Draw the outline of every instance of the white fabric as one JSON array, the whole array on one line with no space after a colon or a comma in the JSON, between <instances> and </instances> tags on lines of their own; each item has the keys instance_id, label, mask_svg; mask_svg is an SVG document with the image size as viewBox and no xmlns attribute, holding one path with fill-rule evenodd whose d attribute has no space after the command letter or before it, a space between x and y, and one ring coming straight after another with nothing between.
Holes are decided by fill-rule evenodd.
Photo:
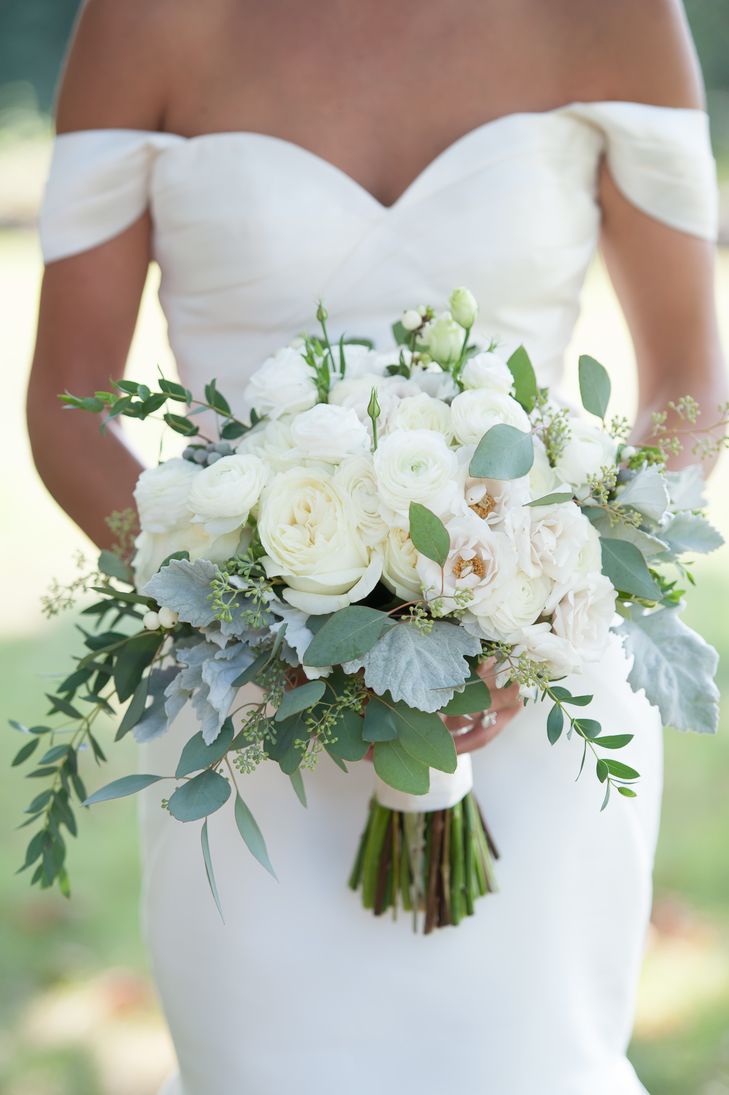
<instances>
[{"instance_id":1,"label":"white fabric","mask_svg":"<svg viewBox=\"0 0 729 1095\"><path fill-rule=\"evenodd\" d=\"M578 740L547 744L544 709L530 704L495 741L473 756L475 788L502 856L498 864L499 893L484 899L469 922L426 938L412 935L408 920L374 919L345 885L374 784L369 763L352 764L346 776L325 757L316 771L305 775L310 805L305 812L278 767L268 763L242 780L247 800L265 833L280 882L274 881L243 848L228 806L210 818L210 842L227 923L221 924L208 891L200 851L199 824L178 824L161 809L155 787L141 794L144 930L161 999L177 1048L181 1071L167 1095L402 1095L445 1095L634 1095L643 1090L625 1057L651 897L651 870L659 815L662 737L657 712L627 687L625 657L616 642L602 662L568 685L597 694L592 713L611 731L636 734L623 756L644 774L636 801L617 799L600 813L601 788L590 769L575 783L581 750ZM580 103L542 114L514 114L477 128L446 149L388 209L339 169L291 142L254 133L228 133L192 138L124 131L91 131L58 138L40 226L44 252L50 262L110 240L150 206L171 342L185 383L197 390L213 375L232 402L239 401L247 377L265 355L302 330L311 330L314 301L325 300L331 331L388 338L390 321L405 306L443 299L454 285L468 284L480 301L479 335L527 345L543 382L556 382L578 310L579 289L598 238L597 168L604 151L620 188L640 209L679 230L712 239L717 221L714 170L704 113L631 103ZM181 747L198 727L187 708L166 735L143 748L139 766L147 772L171 773Z\"/></svg>"},{"instance_id":2,"label":"white fabric","mask_svg":"<svg viewBox=\"0 0 729 1095\"><path fill-rule=\"evenodd\" d=\"M463 799L473 787L473 769L470 754L459 754L456 768L453 773L431 770L429 791L423 795L413 795L396 790L376 776L374 791L377 801L382 805L391 809L409 813L416 812L425 812L448 809Z\"/></svg>"}]
</instances>

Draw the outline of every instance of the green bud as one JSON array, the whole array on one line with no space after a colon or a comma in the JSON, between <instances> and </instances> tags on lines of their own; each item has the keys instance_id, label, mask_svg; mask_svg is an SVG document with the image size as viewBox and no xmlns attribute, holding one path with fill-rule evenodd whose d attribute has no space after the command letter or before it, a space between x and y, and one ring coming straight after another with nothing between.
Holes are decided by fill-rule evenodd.
<instances>
[{"instance_id":1,"label":"green bud","mask_svg":"<svg viewBox=\"0 0 729 1095\"><path fill-rule=\"evenodd\" d=\"M453 290L449 299L449 307L453 318L463 329L471 329L476 319L478 311L478 305L472 293L466 287L458 287Z\"/></svg>"},{"instance_id":2,"label":"green bud","mask_svg":"<svg viewBox=\"0 0 729 1095\"><path fill-rule=\"evenodd\" d=\"M320 300L318 303L316 314L316 318L319 323L324 323L328 318L328 311Z\"/></svg>"}]
</instances>

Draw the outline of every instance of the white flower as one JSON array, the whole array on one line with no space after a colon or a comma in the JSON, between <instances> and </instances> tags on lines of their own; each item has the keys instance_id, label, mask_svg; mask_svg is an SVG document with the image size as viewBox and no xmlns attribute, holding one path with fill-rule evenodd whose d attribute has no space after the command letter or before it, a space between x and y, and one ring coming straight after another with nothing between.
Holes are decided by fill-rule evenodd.
<instances>
[{"instance_id":1,"label":"white flower","mask_svg":"<svg viewBox=\"0 0 729 1095\"><path fill-rule=\"evenodd\" d=\"M456 322L448 311L444 311L437 316L427 322L417 336L418 345L425 348L430 356L442 365L446 366L456 362L460 355L464 339L464 332L461 326Z\"/></svg>"},{"instance_id":2,"label":"white flower","mask_svg":"<svg viewBox=\"0 0 729 1095\"><path fill-rule=\"evenodd\" d=\"M583 669L583 660L580 654L568 640L554 633L551 624L546 621L529 625L522 629L515 643L513 653L515 657L525 654L531 659L547 666L550 676L557 678Z\"/></svg>"},{"instance_id":3,"label":"white flower","mask_svg":"<svg viewBox=\"0 0 729 1095\"><path fill-rule=\"evenodd\" d=\"M324 469L290 469L275 476L263 493L258 521L258 532L266 554L262 562L269 577L282 577L288 586L283 592L284 599L303 611L318 614L332 612L366 596L380 578L382 558L367 546L358 531L352 504L337 484L331 472Z\"/></svg>"},{"instance_id":4,"label":"white flower","mask_svg":"<svg viewBox=\"0 0 729 1095\"><path fill-rule=\"evenodd\" d=\"M353 520L360 535L369 546L375 546L381 544L388 532L388 527L382 515L371 453L346 458L335 471L334 480L338 488L349 500Z\"/></svg>"},{"instance_id":5,"label":"white flower","mask_svg":"<svg viewBox=\"0 0 729 1095\"><path fill-rule=\"evenodd\" d=\"M407 331L412 331L417 329L420 325L422 321L422 317L418 311L414 309L407 309L401 314L400 321L403 327Z\"/></svg>"},{"instance_id":6,"label":"white flower","mask_svg":"<svg viewBox=\"0 0 729 1095\"><path fill-rule=\"evenodd\" d=\"M605 653L611 624L615 614L615 590L608 578L601 574L592 574L580 585L569 590L554 609L552 624L555 634L567 640L581 655L585 661L592 662L599 660Z\"/></svg>"},{"instance_id":7,"label":"white flower","mask_svg":"<svg viewBox=\"0 0 729 1095\"><path fill-rule=\"evenodd\" d=\"M284 347L268 358L251 376L244 390L244 397L249 408L254 408L259 415L274 419L286 414L295 413L307 409L317 402L317 391L311 368L306 363L298 350L292 347Z\"/></svg>"},{"instance_id":8,"label":"white flower","mask_svg":"<svg viewBox=\"0 0 729 1095\"><path fill-rule=\"evenodd\" d=\"M243 436L237 446L237 452L256 455L273 471L282 471L301 462L301 457L294 447L291 436L291 425L288 417L261 422Z\"/></svg>"},{"instance_id":9,"label":"white flower","mask_svg":"<svg viewBox=\"0 0 729 1095\"><path fill-rule=\"evenodd\" d=\"M598 534L588 519L573 501L542 507L531 508L525 511L530 517L524 534L513 537L522 570L532 575L547 573L562 589L591 574L599 574L601 570L601 552Z\"/></svg>"},{"instance_id":10,"label":"white flower","mask_svg":"<svg viewBox=\"0 0 729 1095\"><path fill-rule=\"evenodd\" d=\"M386 365L397 360L397 353L394 351L386 355L361 344L354 343L350 344L345 343L343 349L345 360L345 368L344 379L355 379L361 376L373 374L380 375L384 374ZM339 368L339 347L334 345L333 350L336 367Z\"/></svg>"},{"instance_id":11,"label":"white flower","mask_svg":"<svg viewBox=\"0 0 729 1095\"><path fill-rule=\"evenodd\" d=\"M519 568L510 575L502 575L502 580L491 584L486 596L475 598L469 609L485 634L499 641L509 642L516 641L523 628L535 622L544 611L552 588L552 581L544 575L531 577Z\"/></svg>"},{"instance_id":12,"label":"white flower","mask_svg":"<svg viewBox=\"0 0 729 1095\"><path fill-rule=\"evenodd\" d=\"M410 381L400 376L383 376L372 373L353 378L346 378L333 383L329 395L329 404L353 409L361 423L370 429L370 421L367 411L371 396L372 388L376 389L381 412L378 422L378 428L381 432L386 428L389 417L394 411L400 398L413 394L417 394L419 389Z\"/></svg>"},{"instance_id":13,"label":"white flower","mask_svg":"<svg viewBox=\"0 0 729 1095\"><path fill-rule=\"evenodd\" d=\"M452 611L467 604L469 608L473 602L480 602L516 571L509 543L502 534L493 530L473 513L467 512L446 522L450 543L449 554L443 569L423 555L418 555L417 568L422 587L428 599L438 601L445 611Z\"/></svg>"},{"instance_id":14,"label":"white flower","mask_svg":"<svg viewBox=\"0 0 729 1095\"><path fill-rule=\"evenodd\" d=\"M570 493L570 486L564 484L554 468L550 465L544 444L539 437L533 436L534 452L534 462L528 475L532 501L561 490Z\"/></svg>"},{"instance_id":15,"label":"white flower","mask_svg":"<svg viewBox=\"0 0 729 1095\"><path fill-rule=\"evenodd\" d=\"M388 428L392 430L397 429L426 429L441 433L445 438L450 440L452 436L451 421L451 413L449 405L442 400L434 398L422 391L419 395L406 396L398 402L388 421Z\"/></svg>"},{"instance_id":16,"label":"white flower","mask_svg":"<svg viewBox=\"0 0 729 1095\"><path fill-rule=\"evenodd\" d=\"M221 459L202 470L195 480L188 499L188 504L195 523L202 524L208 534L219 535L238 529L247 522L249 514L258 501L268 476L268 468L256 455L238 453Z\"/></svg>"},{"instance_id":17,"label":"white flower","mask_svg":"<svg viewBox=\"0 0 729 1095\"><path fill-rule=\"evenodd\" d=\"M530 424L528 416L519 403L508 395L488 389L483 388L465 391L456 396L451 405L453 430L456 437L462 444L477 443L490 428L501 423L510 425L524 432L530 432Z\"/></svg>"},{"instance_id":18,"label":"white flower","mask_svg":"<svg viewBox=\"0 0 729 1095\"><path fill-rule=\"evenodd\" d=\"M201 472L200 466L182 458L174 458L142 471L134 489L134 497L139 515L141 528L152 533L165 533L182 524L188 524L190 517L187 502L193 481Z\"/></svg>"},{"instance_id":19,"label":"white flower","mask_svg":"<svg viewBox=\"0 0 729 1095\"><path fill-rule=\"evenodd\" d=\"M291 439L301 455L309 459L317 459L332 463L339 463L346 456L360 452L368 451L370 445L368 432L352 408L328 404L318 404L293 418L290 428Z\"/></svg>"},{"instance_id":20,"label":"white flower","mask_svg":"<svg viewBox=\"0 0 729 1095\"><path fill-rule=\"evenodd\" d=\"M463 328L469 328L473 326L478 313L477 302L471 291L464 287L458 287L453 290L448 301L450 311L455 321Z\"/></svg>"},{"instance_id":21,"label":"white flower","mask_svg":"<svg viewBox=\"0 0 729 1095\"><path fill-rule=\"evenodd\" d=\"M436 362L431 362L424 366L418 363L412 367L411 382L421 391L440 400L450 400L458 394L459 388L449 371L445 370Z\"/></svg>"},{"instance_id":22,"label":"white flower","mask_svg":"<svg viewBox=\"0 0 729 1095\"><path fill-rule=\"evenodd\" d=\"M570 436L556 461L555 469L561 480L573 486L583 485L589 476L598 474L603 466L612 466L615 462L618 443L600 426L575 417L569 420Z\"/></svg>"},{"instance_id":23,"label":"white flower","mask_svg":"<svg viewBox=\"0 0 729 1095\"><path fill-rule=\"evenodd\" d=\"M483 351L470 358L466 363L461 373L461 381L465 389L487 389L506 395L510 394L513 386L513 376L506 363L493 352Z\"/></svg>"},{"instance_id":24,"label":"white flower","mask_svg":"<svg viewBox=\"0 0 729 1095\"><path fill-rule=\"evenodd\" d=\"M384 544L384 559L382 577L383 584L405 602L421 596L421 584L417 567L419 556L406 529L397 527L390 530Z\"/></svg>"},{"instance_id":25,"label":"white flower","mask_svg":"<svg viewBox=\"0 0 729 1095\"><path fill-rule=\"evenodd\" d=\"M384 503L397 514L407 513L411 501L420 502L436 512L443 507L454 490L458 466L456 455L448 446L442 435L431 430L415 429L411 430L398 430L385 436L380 442L373 458L379 496Z\"/></svg>"},{"instance_id":26,"label":"white flower","mask_svg":"<svg viewBox=\"0 0 729 1095\"><path fill-rule=\"evenodd\" d=\"M135 540L135 555L132 562L135 578L136 589L142 589L169 555L179 551L187 551L192 561L203 558L218 563L225 562L235 554L241 540L241 535L239 530L217 536L209 535L201 525L191 523L167 533L153 533L143 530Z\"/></svg>"}]
</instances>

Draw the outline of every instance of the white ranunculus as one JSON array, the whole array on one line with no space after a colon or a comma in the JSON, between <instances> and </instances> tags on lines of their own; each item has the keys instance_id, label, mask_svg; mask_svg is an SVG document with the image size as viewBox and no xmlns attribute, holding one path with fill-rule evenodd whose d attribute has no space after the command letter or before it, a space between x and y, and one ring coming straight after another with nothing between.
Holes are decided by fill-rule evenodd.
<instances>
[{"instance_id":1,"label":"white ranunculus","mask_svg":"<svg viewBox=\"0 0 729 1095\"><path fill-rule=\"evenodd\" d=\"M451 413L449 405L440 399L436 399L423 392L416 395L405 397L399 401L389 419L388 429L427 429L440 433L449 440L452 438L451 420Z\"/></svg>"},{"instance_id":2,"label":"white ranunculus","mask_svg":"<svg viewBox=\"0 0 729 1095\"><path fill-rule=\"evenodd\" d=\"M193 484L188 500L193 522L201 524L209 535L220 535L240 528L247 522L250 512L258 501L269 473L265 464L254 454L237 454L225 456L211 465L202 469Z\"/></svg>"},{"instance_id":3,"label":"white ranunculus","mask_svg":"<svg viewBox=\"0 0 729 1095\"><path fill-rule=\"evenodd\" d=\"M522 629L535 622L544 611L552 588L552 581L545 575L531 577L519 568L510 575L491 585L486 595L475 600L468 608L485 632L497 641L511 642L516 640Z\"/></svg>"},{"instance_id":4,"label":"white ranunculus","mask_svg":"<svg viewBox=\"0 0 729 1095\"><path fill-rule=\"evenodd\" d=\"M436 362L431 362L425 366L417 364L412 368L411 377L412 383L416 385L418 390L440 400L450 400L458 394L459 388L449 371L445 370Z\"/></svg>"},{"instance_id":5,"label":"white ranunculus","mask_svg":"<svg viewBox=\"0 0 729 1095\"><path fill-rule=\"evenodd\" d=\"M460 593L469 603L482 601L496 588L515 573L515 564L510 545L502 534L493 530L472 512L467 512L446 522L450 545L448 557L443 569L425 556L418 554L417 569L422 588L429 600L439 601L447 612L464 606L455 596Z\"/></svg>"},{"instance_id":6,"label":"white ranunculus","mask_svg":"<svg viewBox=\"0 0 729 1095\"><path fill-rule=\"evenodd\" d=\"M380 412L377 429L382 432L386 429L389 418L394 411L400 399L408 395L417 394L419 389L409 380L400 376L382 376L371 372L355 378L345 378L332 384L329 395L329 404L351 408L356 414L359 420L369 431L371 427L367 409L370 401L372 389L376 389Z\"/></svg>"},{"instance_id":7,"label":"white ranunculus","mask_svg":"<svg viewBox=\"0 0 729 1095\"><path fill-rule=\"evenodd\" d=\"M455 489L458 466L456 455L448 446L442 434L431 430L415 429L394 431L381 439L373 458L379 496L383 503L397 514L407 514L411 500L426 505L436 513L445 506Z\"/></svg>"},{"instance_id":8,"label":"white ranunculus","mask_svg":"<svg viewBox=\"0 0 729 1095\"><path fill-rule=\"evenodd\" d=\"M192 561L203 558L218 563L224 562L233 556L238 548L240 539L239 530L218 536L210 536L201 525L191 523L166 533L154 533L143 530L135 540L135 554L132 564L134 572L136 589L141 590L156 572L168 556L179 551L187 551Z\"/></svg>"},{"instance_id":9,"label":"white ranunculus","mask_svg":"<svg viewBox=\"0 0 729 1095\"><path fill-rule=\"evenodd\" d=\"M258 414L272 419L305 410L317 402L317 391L312 370L304 360L299 350L289 346L281 349L267 359L251 376L244 390L244 397L249 408L255 409Z\"/></svg>"},{"instance_id":10,"label":"white ranunculus","mask_svg":"<svg viewBox=\"0 0 729 1095\"><path fill-rule=\"evenodd\" d=\"M617 450L617 442L606 433L602 427L581 419L571 418L569 423L570 427L570 436L556 461L555 469L561 480L573 486L583 485L589 476L598 474L603 466L612 466L615 462Z\"/></svg>"},{"instance_id":11,"label":"white ranunculus","mask_svg":"<svg viewBox=\"0 0 729 1095\"><path fill-rule=\"evenodd\" d=\"M142 470L133 492L139 516L141 529L154 533L165 533L182 524L188 524L190 517L187 502L193 482L201 472L200 466L182 458L172 458L156 466Z\"/></svg>"},{"instance_id":12,"label":"white ranunculus","mask_svg":"<svg viewBox=\"0 0 729 1095\"><path fill-rule=\"evenodd\" d=\"M532 660L545 664L551 677L560 677L583 669L583 660L580 654L568 640L556 634L548 621L525 626L516 640L513 653L516 658L525 653Z\"/></svg>"},{"instance_id":13,"label":"white ranunculus","mask_svg":"<svg viewBox=\"0 0 729 1095\"><path fill-rule=\"evenodd\" d=\"M389 356L363 345L354 343L344 345L345 368L344 379L355 379L364 375L383 375L387 364L397 362L397 354L394 350ZM335 364L339 369L339 351L338 346L333 346Z\"/></svg>"},{"instance_id":14,"label":"white ranunculus","mask_svg":"<svg viewBox=\"0 0 729 1095\"><path fill-rule=\"evenodd\" d=\"M462 328L472 328L478 313L478 304L471 291L464 287L458 287L453 290L448 301L450 311L453 318Z\"/></svg>"},{"instance_id":15,"label":"white ranunculus","mask_svg":"<svg viewBox=\"0 0 729 1095\"><path fill-rule=\"evenodd\" d=\"M424 348L431 357L443 366L455 363L460 355L464 339L464 332L462 328L453 318L449 311L444 311L427 322L417 336L418 346Z\"/></svg>"},{"instance_id":16,"label":"white ranunculus","mask_svg":"<svg viewBox=\"0 0 729 1095\"><path fill-rule=\"evenodd\" d=\"M461 373L461 381L465 389L486 389L506 395L510 395L513 385L513 376L506 363L495 352L483 351L470 358L466 363Z\"/></svg>"},{"instance_id":17,"label":"white ranunculus","mask_svg":"<svg viewBox=\"0 0 729 1095\"><path fill-rule=\"evenodd\" d=\"M421 584L417 567L419 557L406 529L397 527L390 530L384 544L384 557L382 579L384 585L405 602L421 596Z\"/></svg>"},{"instance_id":18,"label":"white ranunculus","mask_svg":"<svg viewBox=\"0 0 729 1095\"><path fill-rule=\"evenodd\" d=\"M486 432L495 425L505 423L524 432L530 432L530 424L528 416L519 403L508 395L488 389L482 388L467 390L456 396L451 405L453 430L456 437L463 444L478 443Z\"/></svg>"},{"instance_id":19,"label":"white ranunculus","mask_svg":"<svg viewBox=\"0 0 729 1095\"><path fill-rule=\"evenodd\" d=\"M290 431L292 440L299 452L304 458L324 461L328 463L338 464L348 455L369 451L370 443L368 432L352 408L329 404L319 404L295 416L291 422Z\"/></svg>"},{"instance_id":20,"label":"white ranunculus","mask_svg":"<svg viewBox=\"0 0 729 1095\"><path fill-rule=\"evenodd\" d=\"M366 596L379 580L382 563L381 555L367 546L359 532L351 501L337 484L332 473L323 468L299 469L294 468L276 475L269 483L262 495L258 520L258 532L266 555L262 561L269 577L282 577L288 586L283 592L284 599L303 611L316 615L332 612Z\"/></svg>"},{"instance_id":21,"label":"white ranunculus","mask_svg":"<svg viewBox=\"0 0 729 1095\"><path fill-rule=\"evenodd\" d=\"M235 450L239 453L256 455L273 471L281 471L301 463L301 457L294 447L291 436L291 420L286 418L263 421L243 435Z\"/></svg>"},{"instance_id":22,"label":"white ranunculus","mask_svg":"<svg viewBox=\"0 0 729 1095\"><path fill-rule=\"evenodd\" d=\"M580 585L569 590L554 609L552 624L555 634L567 640L580 654L586 662L598 661L605 653L611 624L615 615L615 590L608 578L601 574L592 574Z\"/></svg>"},{"instance_id":23,"label":"white ranunculus","mask_svg":"<svg viewBox=\"0 0 729 1095\"><path fill-rule=\"evenodd\" d=\"M378 494L372 455L368 453L349 457L343 461L335 471L334 478L338 488L349 499L352 515L359 533L367 544L373 547L381 544L388 532L388 526L381 513L381 505Z\"/></svg>"}]
</instances>

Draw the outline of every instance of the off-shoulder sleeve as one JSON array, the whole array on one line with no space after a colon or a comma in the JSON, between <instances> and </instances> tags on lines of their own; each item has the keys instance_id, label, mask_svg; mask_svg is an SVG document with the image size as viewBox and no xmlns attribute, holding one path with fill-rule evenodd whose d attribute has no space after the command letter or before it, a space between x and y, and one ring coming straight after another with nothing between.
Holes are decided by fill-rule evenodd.
<instances>
[{"instance_id":1,"label":"off-shoulder sleeve","mask_svg":"<svg viewBox=\"0 0 729 1095\"><path fill-rule=\"evenodd\" d=\"M639 209L672 227L708 240L716 240L718 228L718 195L715 160L712 154L707 114L703 110L668 107L632 102L575 103L569 110L596 127L602 132L608 166L618 188Z\"/></svg>"},{"instance_id":2,"label":"off-shoulder sleeve","mask_svg":"<svg viewBox=\"0 0 729 1095\"><path fill-rule=\"evenodd\" d=\"M49 262L76 254L109 240L129 226L144 212L148 203L151 171L157 154L168 145L182 139L173 135L131 130L90 130L62 134L55 138L49 171L39 216L39 234L44 260Z\"/></svg>"}]
</instances>

